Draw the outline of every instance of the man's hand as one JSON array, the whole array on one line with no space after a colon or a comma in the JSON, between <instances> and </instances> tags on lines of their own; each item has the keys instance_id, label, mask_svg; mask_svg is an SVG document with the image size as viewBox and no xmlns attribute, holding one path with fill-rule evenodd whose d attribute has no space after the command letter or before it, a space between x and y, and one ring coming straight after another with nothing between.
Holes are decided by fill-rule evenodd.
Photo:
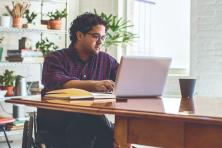
<instances>
[{"instance_id":1,"label":"man's hand","mask_svg":"<svg viewBox=\"0 0 222 148\"><path fill-rule=\"evenodd\" d=\"M95 91L104 92L112 91L114 87L114 83L115 84L112 80L103 80L99 81L96 81L95 84Z\"/></svg>"}]
</instances>

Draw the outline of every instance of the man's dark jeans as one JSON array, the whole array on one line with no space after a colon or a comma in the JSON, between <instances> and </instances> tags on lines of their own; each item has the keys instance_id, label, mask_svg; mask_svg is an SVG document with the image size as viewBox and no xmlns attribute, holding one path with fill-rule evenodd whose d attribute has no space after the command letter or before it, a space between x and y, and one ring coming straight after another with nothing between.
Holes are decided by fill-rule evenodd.
<instances>
[{"instance_id":1,"label":"man's dark jeans","mask_svg":"<svg viewBox=\"0 0 222 148\"><path fill-rule=\"evenodd\" d=\"M104 115L99 116L79 113L75 113L58 111L42 109L38 109L37 116L37 125L39 133L48 133L48 136L42 137L43 140L47 147L52 148L113 148L114 138L113 140L114 135L113 128L109 121L108 121Z\"/></svg>"}]
</instances>

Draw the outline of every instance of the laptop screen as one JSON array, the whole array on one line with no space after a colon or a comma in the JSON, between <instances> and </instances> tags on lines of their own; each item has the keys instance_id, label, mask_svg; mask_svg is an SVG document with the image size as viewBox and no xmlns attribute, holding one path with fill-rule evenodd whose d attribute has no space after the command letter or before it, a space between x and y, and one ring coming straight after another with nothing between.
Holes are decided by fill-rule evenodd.
<instances>
[{"instance_id":1,"label":"laptop screen","mask_svg":"<svg viewBox=\"0 0 222 148\"><path fill-rule=\"evenodd\" d=\"M114 94L118 97L157 97L162 95L168 72L171 62L171 58L159 57L151 57L129 56L122 56L116 78L116 84L114 90Z\"/></svg>"}]
</instances>

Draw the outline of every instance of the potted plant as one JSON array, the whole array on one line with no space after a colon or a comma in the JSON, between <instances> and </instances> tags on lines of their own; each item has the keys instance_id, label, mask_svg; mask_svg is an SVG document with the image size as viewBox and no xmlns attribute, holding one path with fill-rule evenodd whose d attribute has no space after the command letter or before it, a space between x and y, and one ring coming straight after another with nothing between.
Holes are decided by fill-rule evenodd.
<instances>
[{"instance_id":1,"label":"potted plant","mask_svg":"<svg viewBox=\"0 0 222 148\"><path fill-rule=\"evenodd\" d=\"M4 27L5 27L9 28L11 25L11 19L8 13L3 13L1 17L1 26Z\"/></svg>"},{"instance_id":2,"label":"potted plant","mask_svg":"<svg viewBox=\"0 0 222 148\"><path fill-rule=\"evenodd\" d=\"M5 88L3 89L7 90L7 91L6 95L9 96L13 96L14 92L13 94L14 84L14 82L16 78L16 75L14 75L14 71L9 71L11 70L6 69L3 75L3 79L4 85Z\"/></svg>"},{"instance_id":3,"label":"potted plant","mask_svg":"<svg viewBox=\"0 0 222 148\"><path fill-rule=\"evenodd\" d=\"M102 12L101 14L98 14L94 8L94 13L99 16L105 21L107 22L107 36L105 42L104 41L105 50L111 46L122 45L122 46L127 44L128 43L132 42L135 38L137 38L136 34L132 33L127 30L128 28L133 27L133 26L130 21L126 20L123 18L118 18L118 17L111 14L108 15Z\"/></svg>"},{"instance_id":4,"label":"potted plant","mask_svg":"<svg viewBox=\"0 0 222 148\"><path fill-rule=\"evenodd\" d=\"M42 39L42 40L37 42L36 44L36 48L40 50L42 53L44 57L51 52L56 50L58 47L59 46L54 45L56 44L48 40L48 38L44 38L46 39Z\"/></svg>"},{"instance_id":5,"label":"potted plant","mask_svg":"<svg viewBox=\"0 0 222 148\"><path fill-rule=\"evenodd\" d=\"M61 11L57 10L54 12L48 12L48 14L47 14L50 18L49 22L50 28L51 29L60 30L62 25L61 20L62 18L67 17L67 10L65 7L65 9Z\"/></svg>"},{"instance_id":6,"label":"potted plant","mask_svg":"<svg viewBox=\"0 0 222 148\"><path fill-rule=\"evenodd\" d=\"M30 6L30 2L26 1L28 2L22 1L18 1L14 2L13 0L12 4L13 6L11 10L8 5L6 6L5 7L10 15L11 15L12 19L12 26L18 28L22 28L22 18L25 12Z\"/></svg>"},{"instance_id":7,"label":"potted plant","mask_svg":"<svg viewBox=\"0 0 222 148\"><path fill-rule=\"evenodd\" d=\"M27 21L27 23L22 26L25 28L30 28L28 27L33 26L33 20L37 17L37 13L31 12L28 10L26 10L24 14Z\"/></svg>"}]
</instances>

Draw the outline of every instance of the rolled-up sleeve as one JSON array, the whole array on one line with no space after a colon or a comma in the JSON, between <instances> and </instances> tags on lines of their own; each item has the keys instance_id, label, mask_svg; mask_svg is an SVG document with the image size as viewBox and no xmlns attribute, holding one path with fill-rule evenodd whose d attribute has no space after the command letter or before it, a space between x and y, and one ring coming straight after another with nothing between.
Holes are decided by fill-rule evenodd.
<instances>
[{"instance_id":1,"label":"rolled-up sleeve","mask_svg":"<svg viewBox=\"0 0 222 148\"><path fill-rule=\"evenodd\" d=\"M43 66L42 81L42 85L43 83L46 92L51 90L60 89L61 89L63 84L70 80L78 80L78 78L76 77L70 76L68 71L66 67L65 66L64 61L62 60L64 57L63 58L57 55L58 56L52 55L49 56L45 58L45 60Z\"/></svg>"}]
</instances>

